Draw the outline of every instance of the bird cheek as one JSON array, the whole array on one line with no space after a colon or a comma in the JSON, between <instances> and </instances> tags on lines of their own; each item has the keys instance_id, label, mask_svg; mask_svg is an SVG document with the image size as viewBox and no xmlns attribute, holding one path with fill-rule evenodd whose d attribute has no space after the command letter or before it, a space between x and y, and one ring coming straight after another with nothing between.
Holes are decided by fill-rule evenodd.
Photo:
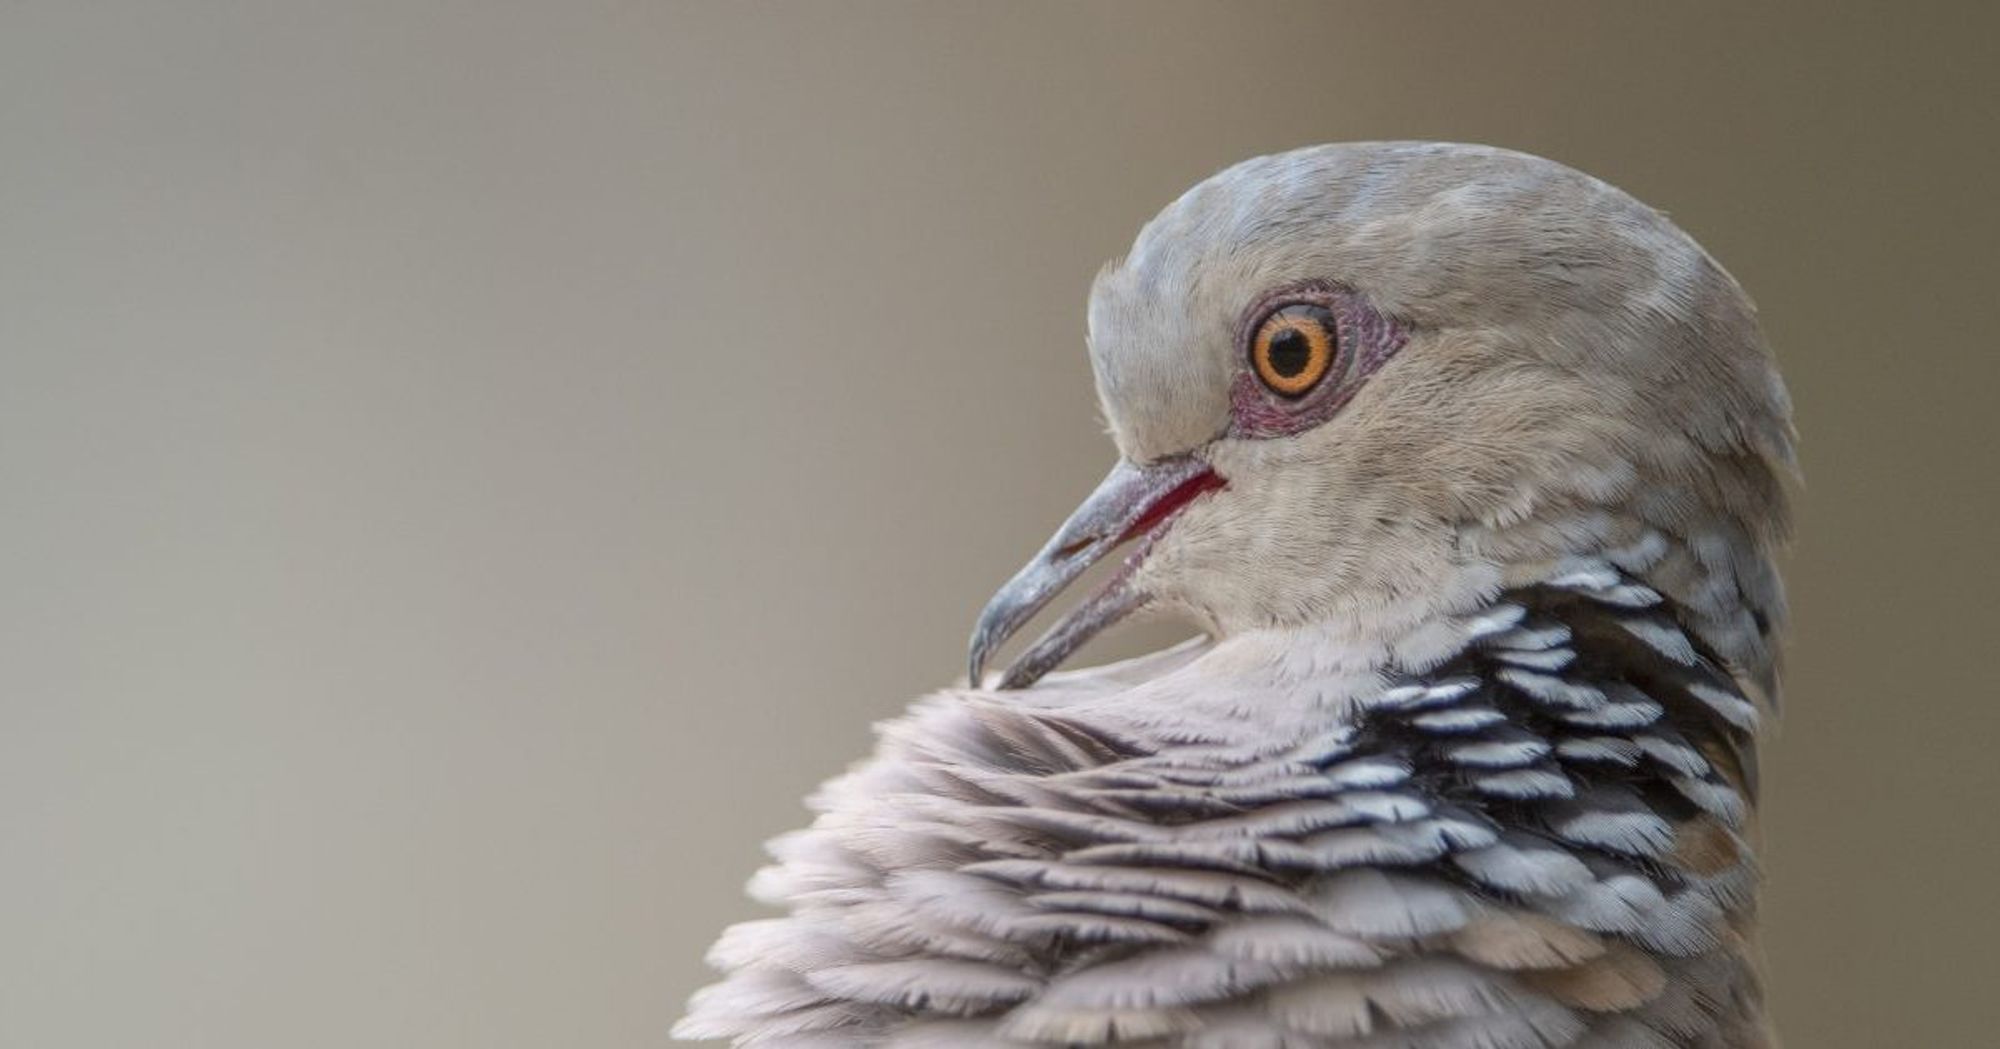
<instances>
[{"instance_id":1,"label":"bird cheek","mask_svg":"<svg viewBox=\"0 0 2000 1049\"><path fill-rule=\"evenodd\" d=\"M1135 588L1146 594L1154 609L1187 616L1212 632L1218 624L1241 618L1232 612L1233 599L1249 572L1240 535L1250 500L1230 487L1204 497L1184 510L1160 537L1134 575Z\"/></svg>"},{"instance_id":2,"label":"bird cheek","mask_svg":"<svg viewBox=\"0 0 2000 1049\"><path fill-rule=\"evenodd\" d=\"M1152 537L1132 577L1136 588L1159 600L1186 588L1186 577L1192 567L1200 563L1214 538L1214 510L1216 502L1229 496L1227 487L1203 495L1176 513L1170 521Z\"/></svg>"}]
</instances>

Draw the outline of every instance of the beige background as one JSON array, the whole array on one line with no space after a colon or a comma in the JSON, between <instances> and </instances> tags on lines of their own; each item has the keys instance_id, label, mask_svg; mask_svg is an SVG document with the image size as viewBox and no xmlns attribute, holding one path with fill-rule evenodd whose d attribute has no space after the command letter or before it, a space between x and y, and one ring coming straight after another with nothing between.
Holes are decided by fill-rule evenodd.
<instances>
[{"instance_id":1,"label":"beige background","mask_svg":"<svg viewBox=\"0 0 2000 1049\"><path fill-rule=\"evenodd\" d=\"M1080 342L1087 281L1153 211L1190 183L1243 156L1324 140L1419 136L1494 142L1562 158L1673 212L1757 294L1796 394L1809 476L1796 555L1790 718L1769 756L1769 938L1777 1011L1795 1047L1990 1046L2000 1022L1995 950L1995 461L1996 19L1963 7L1596 4L865 5L57 3L0 5L0 1029L12 1047L636 1047L659 1045L717 929L754 911L738 894L763 838L801 821L800 795L867 747L867 724L956 672L975 610L1107 466Z\"/></svg>"}]
</instances>

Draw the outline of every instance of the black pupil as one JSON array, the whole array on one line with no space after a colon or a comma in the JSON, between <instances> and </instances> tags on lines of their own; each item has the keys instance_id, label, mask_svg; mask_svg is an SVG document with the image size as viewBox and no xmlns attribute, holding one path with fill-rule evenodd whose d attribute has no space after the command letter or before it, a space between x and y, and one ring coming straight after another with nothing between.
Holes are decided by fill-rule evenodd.
<instances>
[{"instance_id":1,"label":"black pupil","mask_svg":"<svg viewBox=\"0 0 2000 1049\"><path fill-rule=\"evenodd\" d=\"M1309 363L1311 355L1310 340L1304 333L1294 328L1286 328L1272 335L1269 341L1267 356L1270 367L1278 376L1288 379L1296 377L1304 371Z\"/></svg>"}]
</instances>

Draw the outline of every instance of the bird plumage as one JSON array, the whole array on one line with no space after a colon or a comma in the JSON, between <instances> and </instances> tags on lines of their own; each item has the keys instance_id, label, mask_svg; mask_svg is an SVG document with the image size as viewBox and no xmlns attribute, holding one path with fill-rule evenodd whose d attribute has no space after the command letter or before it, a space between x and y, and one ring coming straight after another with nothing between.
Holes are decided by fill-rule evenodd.
<instances>
[{"instance_id":1,"label":"bird plumage","mask_svg":"<svg viewBox=\"0 0 2000 1049\"><path fill-rule=\"evenodd\" d=\"M730 929L709 956L728 977L697 995L677 1034L757 1046L1558 1047L1741 1047L1767 1045L1754 945L1756 731L1776 700L1773 638L1784 608L1770 555L1783 534L1791 439L1784 396L1745 299L1727 274L1661 217L1600 182L1535 157L1476 147L1364 143L1250 160L1196 188L1147 227L1130 257L1100 278L1091 311L1093 365L1125 463L1196 462L1223 479L1146 533L1129 571L1130 605L1192 618L1206 638L1125 664L1051 675L1024 689L950 688L883 726L875 756L815 794L813 826L777 840L751 892L785 914ZM1348 359L1321 401L1269 399L1245 379L1242 332L1266 300L1305 288L1337 318Z\"/></svg>"}]
</instances>

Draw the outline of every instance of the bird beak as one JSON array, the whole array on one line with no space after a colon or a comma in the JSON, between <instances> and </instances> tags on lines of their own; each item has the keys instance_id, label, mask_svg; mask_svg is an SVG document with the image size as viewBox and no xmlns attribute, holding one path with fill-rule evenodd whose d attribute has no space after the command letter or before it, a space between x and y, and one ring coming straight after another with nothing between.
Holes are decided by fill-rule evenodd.
<instances>
[{"instance_id":1,"label":"bird beak","mask_svg":"<svg viewBox=\"0 0 2000 1049\"><path fill-rule=\"evenodd\" d=\"M1204 461L1180 456L1141 467L1122 459L1033 559L993 596L979 617L970 642L968 682L977 687L989 656L1089 567L1129 540L1141 541L1112 580L1064 618L1005 670L996 686L1001 689L1025 688L1060 663L1089 639L1143 605L1147 597L1131 585L1131 576L1171 518L1198 496L1226 484Z\"/></svg>"}]
</instances>

